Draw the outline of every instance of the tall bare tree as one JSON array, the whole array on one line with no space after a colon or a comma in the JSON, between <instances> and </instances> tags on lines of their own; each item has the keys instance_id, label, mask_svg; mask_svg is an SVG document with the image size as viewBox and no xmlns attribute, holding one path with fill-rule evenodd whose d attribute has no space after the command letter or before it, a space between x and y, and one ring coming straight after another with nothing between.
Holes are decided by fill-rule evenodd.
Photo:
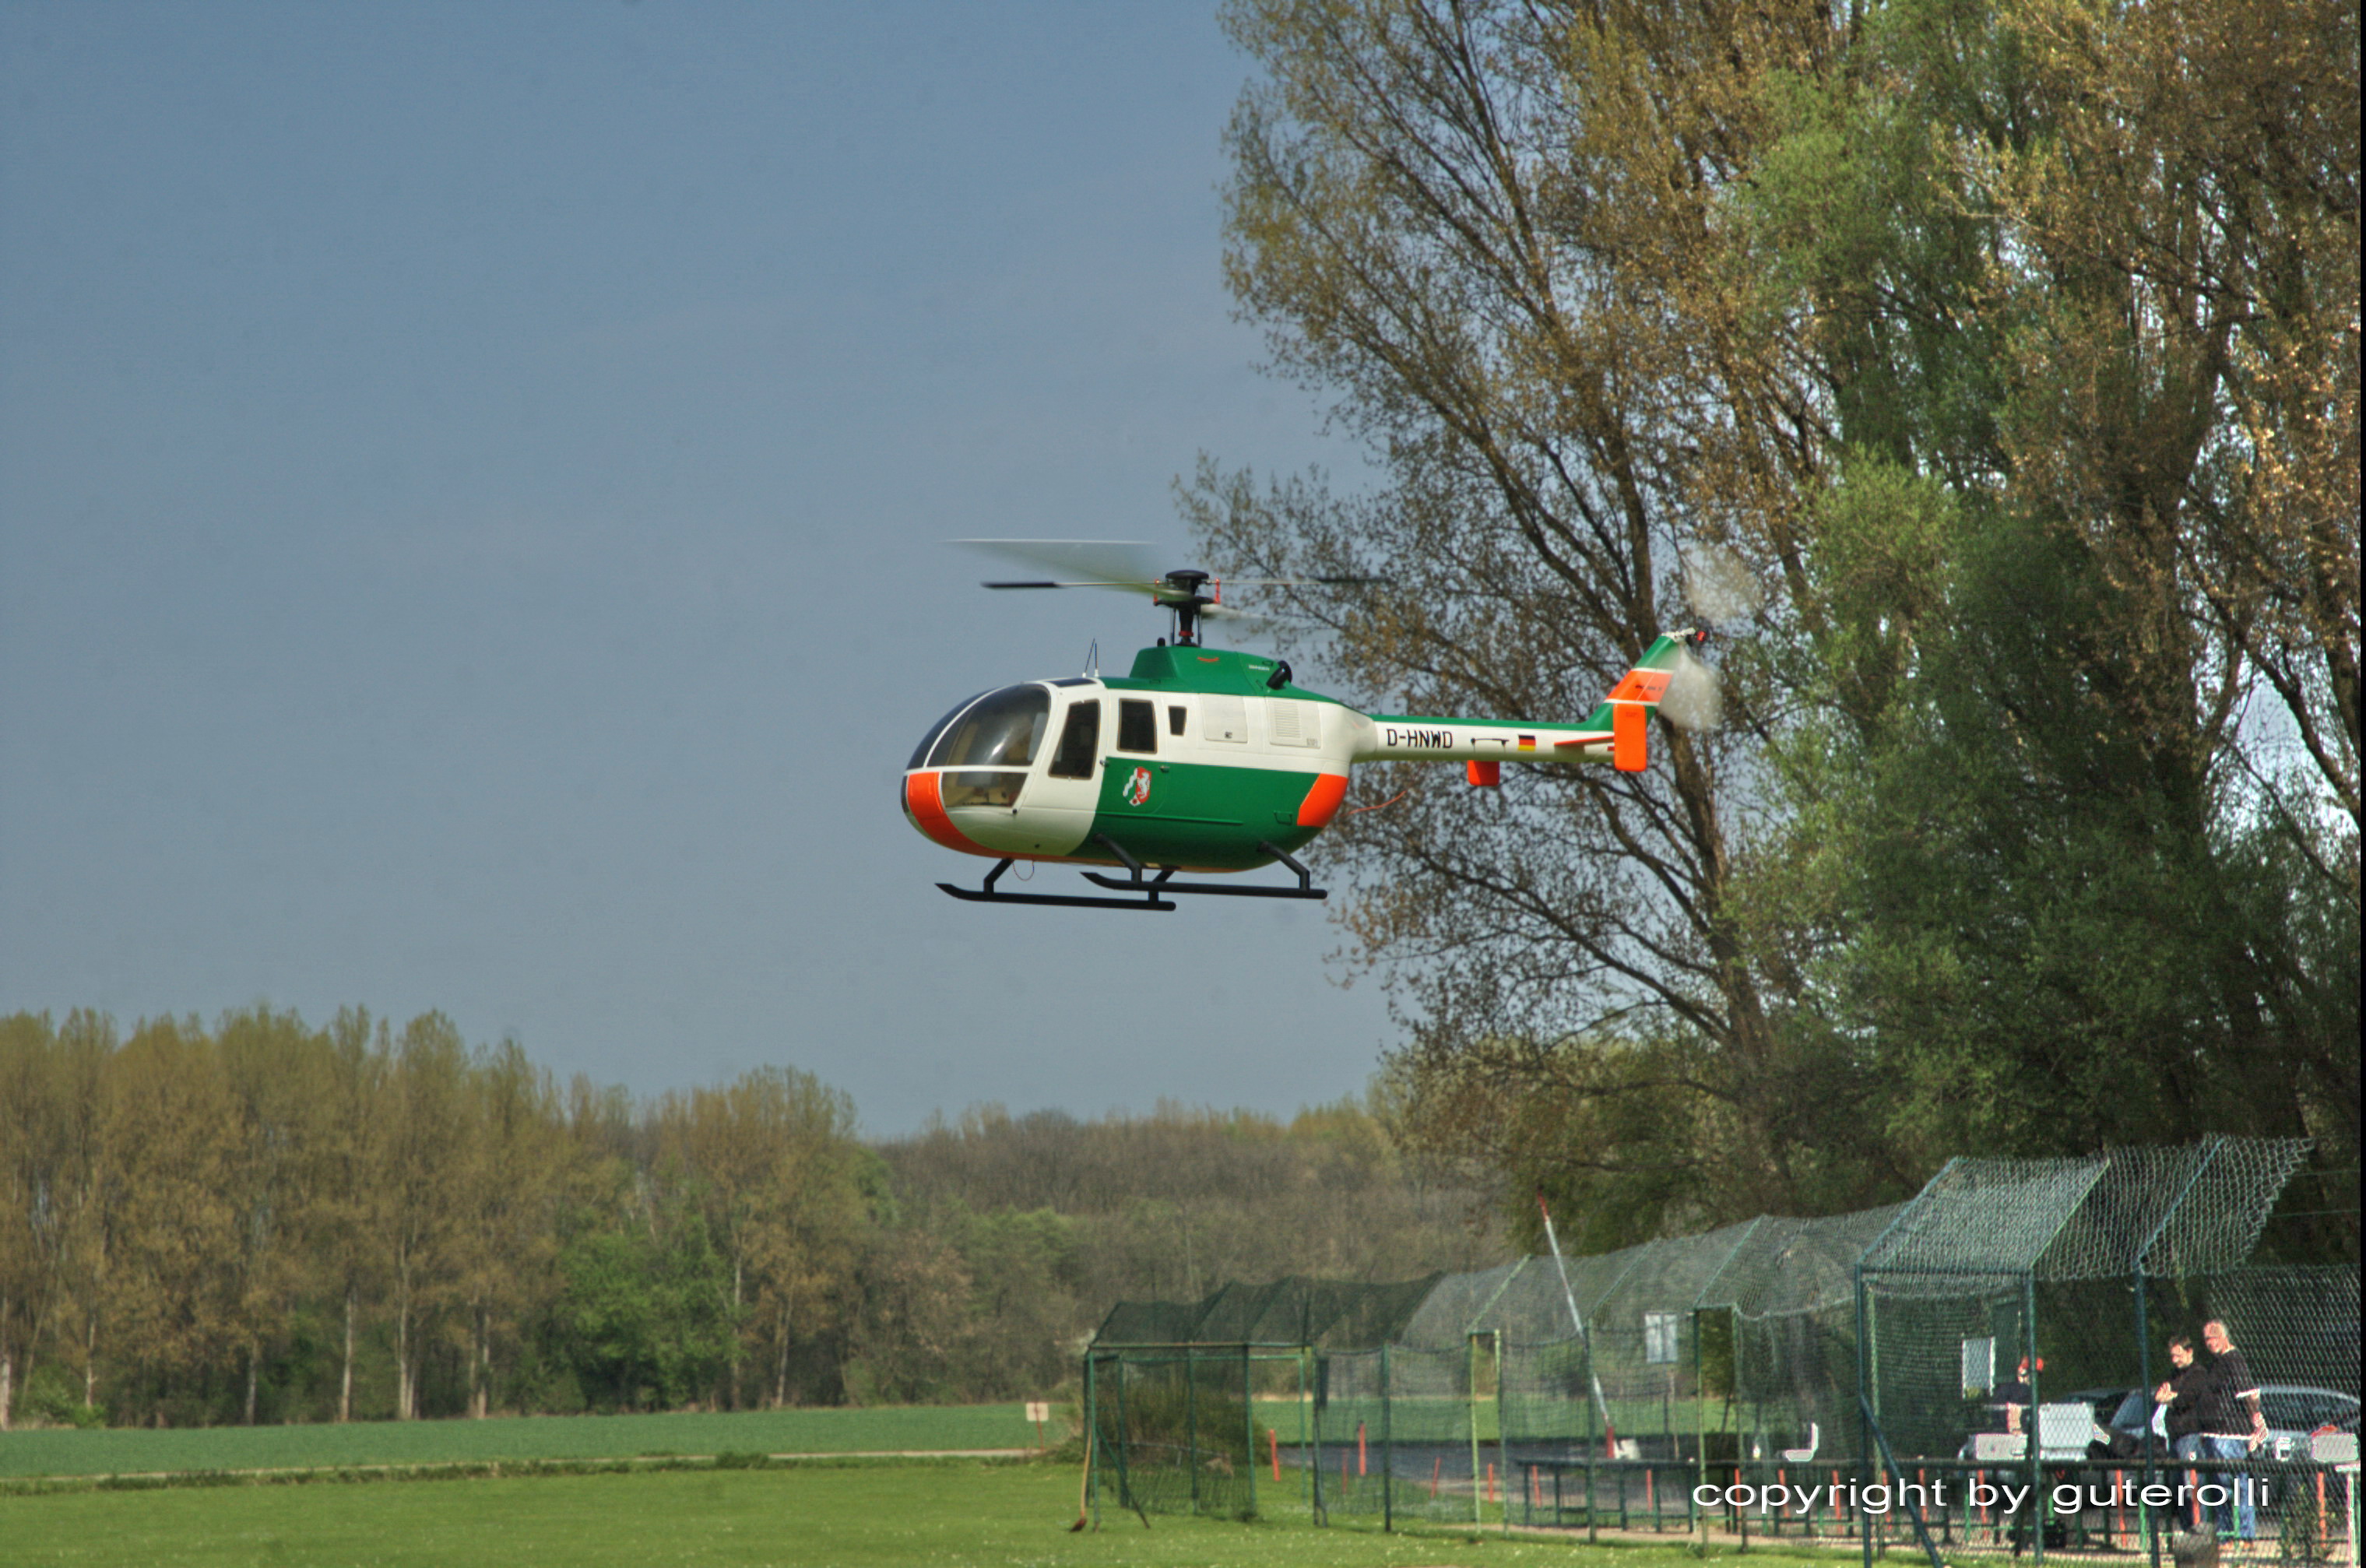
<instances>
[{"instance_id":1,"label":"tall bare tree","mask_svg":"<svg viewBox=\"0 0 2366 1568\"><path fill-rule=\"evenodd\" d=\"M1719 208L1763 135L1770 79L1820 69L1842 40L1822 6L1515 5L1436 0L1245 0L1226 11L1227 27L1261 70L1233 119L1228 275L1245 312L1267 326L1276 369L1317 388L1378 471L1368 497L1337 499L1311 480L1256 489L1245 476L1204 471L1188 498L1193 520L1222 558L1265 572L1385 576L1385 589L1295 599L1329 628L1328 656L1365 702L1412 711L1551 716L1586 713L1657 633L1685 625L1685 558L1717 539L1745 539L1773 574L1798 570L1795 492L1820 471L1826 412L1786 318L1759 309ZM1357 883L1350 929L1367 957L1393 965L1411 1037L1399 1060L1425 1109L1414 1123L1459 1148L1550 1150L1560 1175L1625 1190L1645 1210L1721 1190L1786 1197L1814 1186L1783 1125L1793 1108L1765 972L1752 963L1728 904L1747 840L1748 754L1718 737L1662 732L1664 765L1640 775L1540 768L1508 777L1499 797L1391 775L1337 834ZM1682 1138L1626 1134L1671 1120L1693 1129Z\"/></svg>"}]
</instances>

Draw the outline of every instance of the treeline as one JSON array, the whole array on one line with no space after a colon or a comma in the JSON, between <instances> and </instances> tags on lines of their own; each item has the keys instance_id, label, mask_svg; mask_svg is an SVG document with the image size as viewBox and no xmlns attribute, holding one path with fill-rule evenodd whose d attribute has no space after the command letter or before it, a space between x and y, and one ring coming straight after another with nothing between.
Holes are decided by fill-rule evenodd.
<instances>
[{"instance_id":1,"label":"treeline","mask_svg":"<svg viewBox=\"0 0 2366 1568\"><path fill-rule=\"evenodd\" d=\"M1079 1244L1076 1284L1095 1318L1117 1299L1194 1299L1229 1280L1266 1280L1290 1274L1379 1280L1490 1266L1507 1258L1503 1239L1476 1210L1477 1186L1406 1163L1387 1136L1384 1109L1346 1101L1301 1111L1288 1123L1241 1111L1221 1112L1163 1102L1153 1116L1085 1122L1054 1111L1013 1118L992 1107L880 1147L907 1212L930 1217L997 1211L1058 1214Z\"/></svg>"},{"instance_id":2,"label":"treeline","mask_svg":"<svg viewBox=\"0 0 2366 1568\"><path fill-rule=\"evenodd\" d=\"M472 1049L439 1013L400 1027L351 1009L322 1028L258 1007L220 1018L143 1021L127 1033L91 1011L0 1018L0 1427L13 1421L184 1425L1044 1396L1071 1378L1082 1340L1116 1299L1201 1292L1228 1277L1310 1270L1391 1278L1498 1258L1498 1241L1464 1224L1470 1194L1410 1172L1366 1109L1346 1102L1281 1122L1162 1106L1154 1116L1096 1121L983 1111L876 1148L859 1140L852 1102L806 1072L763 1067L722 1086L641 1099L579 1078L563 1087L513 1043Z\"/></svg>"}]
</instances>

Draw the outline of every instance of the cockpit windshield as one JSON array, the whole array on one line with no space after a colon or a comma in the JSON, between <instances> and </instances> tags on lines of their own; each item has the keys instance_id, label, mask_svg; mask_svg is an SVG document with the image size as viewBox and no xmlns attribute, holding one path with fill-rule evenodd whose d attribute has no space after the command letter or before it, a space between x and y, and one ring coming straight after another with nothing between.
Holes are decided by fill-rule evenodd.
<instances>
[{"instance_id":1,"label":"cockpit windshield","mask_svg":"<svg viewBox=\"0 0 2366 1568\"><path fill-rule=\"evenodd\" d=\"M924 765L931 746L947 728L984 694L977 694L957 704L930 728L918 742L907 763L907 771L918 769Z\"/></svg>"},{"instance_id":2,"label":"cockpit windshield","mask_svg":"<svg viewBox=\"0 0 2366 1568\"><path fill-rule=\"evenodd\" d=\"M1006 688L988 694L960 712L929 751L926 765L936 768L997 766L1021 768L1031 765L1049 723L1050 695L1043 687L1031 684Z\"/></svg>"}]
</instances>

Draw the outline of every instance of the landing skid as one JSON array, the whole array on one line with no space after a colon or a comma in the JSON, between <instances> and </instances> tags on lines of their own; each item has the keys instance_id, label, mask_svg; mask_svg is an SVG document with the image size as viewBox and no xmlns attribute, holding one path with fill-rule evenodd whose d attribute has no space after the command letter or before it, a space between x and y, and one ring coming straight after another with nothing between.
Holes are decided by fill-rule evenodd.
<instances>
[{"instance_id":1,"label":"landing skid","mask_svg":"<svg viewBox=\"0 0 2366 1568\"><path fill-rule=\"evenodd\" d=\"M962 900L1003 904L1172 911L1178 906L1156 897L1156 884L1144 884L1146 897L1121 899L1082 896L1007 893L997 891L997 882L1014 863L1013 858L1004 858L987 874L980 889L970 889L945 883L936 885L944 892Z\"/></svg>"},{"instance_id":2,"label":"landing skid","mask_svg":"<svg viewBox=\"0 0 2366 1568\"><path fill-rule=\"evenodd\" d=\"M944 883L937 884L945 893L966 901L1062 907L1171 911L1178 907L1164 895L1202 895L1311 900L1327 899L1327 889L1313 887L1309 869L1272 843L1261 840L1258 846L1297 874L1297 887L1262 886L1175 881L1176 867L1167 865L1150 876L1146 866L1108 836L1096 834L1094 840L1112 852L1129 870L1125 878L1090 871L1082 874L1092 883L1120 892L1140 894L1140 897L1112 898L1086 896L1006 893L996 890L997 882L1013 863L1011 858L1001 859L977 889L969 889Z\"/></svg>"}]
</instances>

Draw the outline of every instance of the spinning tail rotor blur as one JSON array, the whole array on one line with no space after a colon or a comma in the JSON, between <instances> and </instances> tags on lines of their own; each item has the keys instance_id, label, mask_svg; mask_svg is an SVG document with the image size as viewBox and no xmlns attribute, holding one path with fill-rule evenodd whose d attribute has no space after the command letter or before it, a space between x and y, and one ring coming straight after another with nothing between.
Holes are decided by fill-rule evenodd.
<instances>
[{"instance_id":1,"label":"spinning tail rotor blur","mask_svg":"<svg viewBox=\"0 0 2366 1568\"><path fill-rule=\"evenodd\" d=\"M1692 643L1680 651L1661 704L1661 715L1679 728L1696 733L1717 730L1724 721L1723 682L1718 672L1693 651L1712 635L1732 635L1723 629L1749 623L1764 603L1764 590L1744 558L1725 546L1698 540L1683 549L1682 590L1700 630Z\"/></svg>"}]
</instances>

